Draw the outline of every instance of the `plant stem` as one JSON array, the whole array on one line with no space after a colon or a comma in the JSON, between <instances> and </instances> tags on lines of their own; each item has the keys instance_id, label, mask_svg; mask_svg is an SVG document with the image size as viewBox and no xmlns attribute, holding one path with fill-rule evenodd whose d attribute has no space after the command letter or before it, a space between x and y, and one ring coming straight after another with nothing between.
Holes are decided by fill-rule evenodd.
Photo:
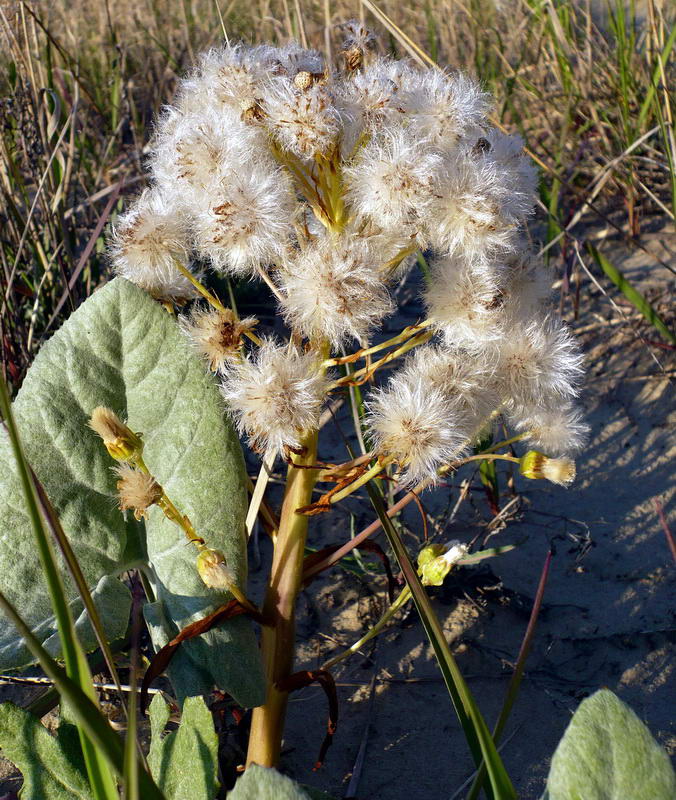
<instances>
[{"instance_id":1,"label":"plant stem","mask_svg":"<svg viewBox=\"0 0 676 800\"><path fill-rule=\"evenodd\" d=\"M272 624L262 627L261 646L267 682L267 697L265 705L254 708L247 757L247 765L254 763L268 767L276 765L279 758L288 693L277 689L277 683L292 673L295 645L295 602L300 589L305 545L309 518L296 513L296 509L310 504L318 470L296 468L316 463L318 430L307 433L302 442L305 448L302 456L292 455L293 462L289 467L284 498L275 546L270 579L262 613Z\"/></svg>"},{"instance_id":2,"label":"plant stem","mask_svg":"<svg viewBox=\"0 0 676 800\"><path fill-rule=\"evenodd\" d=\"M359 385L364 383L372 377L376 370L388 363L404 354L418 345L423 344L430 340L434 336L434 331L423 331L421 330L399 346L371 365L368 365L333 382L329 388L333 389L346 384Z\"/></svg>"},{"instance_id":3,"label":"plant stem","mask_svg":"<svg viewBox=\"0 0 676 800\"><path fill-rule=\"evenodd\" d=\"M210 292L178 259L174 259L174 263L181 274L192 284L202 297L206 299L209 304L222 313L227 312L226 308L215 295Z\"/></svg>"},{"instance_id":4,"label":"plant stem","mask_svg":"<svg viewBox=\"0 0 676 800\"><path fill-rule=\"evenodd\" d=\"M427 319L415 325L408 326L395 336L385 341L367 348L363 348L355 352L348 355L327 359L322 365L327 367L350 363L382 350L406 340L417 334L423 329L432 325L432 320Z\"/></svg>"},{"instance_id":5,"label":"plant stem","mask_svg":"<svg viewBox=\"0 0 676 800\"><path fill-rule=\"evenodd\" d=\"M332 505L340 501L360 488L383 472L389 462L387 459L376 459L375 463L366 471L343 489L331 496L330 501Z\"/></svg>"}]
</instances>

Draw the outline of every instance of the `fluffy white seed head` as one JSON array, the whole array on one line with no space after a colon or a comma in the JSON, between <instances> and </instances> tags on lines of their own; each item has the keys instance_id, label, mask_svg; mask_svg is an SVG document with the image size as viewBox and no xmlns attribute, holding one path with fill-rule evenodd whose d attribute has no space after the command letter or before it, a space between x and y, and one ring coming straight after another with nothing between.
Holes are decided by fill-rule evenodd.
<instances>
[{"instance_id":1,"label":"fluffy white seed head","mask_svg":"<svg viewBox=\"0 0 676 800\"><path fill-rule=\"evenodd\" d=\"M110 255L116 273L139 286L158 299L169 301L183 302L197 295L193 285L178 269L177 262L187 268L190 260L188 220L183 212L163 194L158 191L146 190L117 222L113 227L110 245Z\"/></svg>"},{"instance_id":2,"label":"fluffy white seed head","mask_svg":"<svg viewBox=\"0 0 676 800\"><path fill-rule=\"evenodd\" d=\"M215 269L240 275L251 274L258 264L270 264L282 258L294 232L293 223L296 211L296 201L287 175L279 169L271 173L264 163L261 168L248 161L238 169L233 167L221 173L207 188L208 204L196 210L194 222L195 248L200 255L209 260Z\"/></svg>"},{"instance_id":3,"label":"fluffy white seed head","mask_svg":"<svg viewBox=\"0 0 676 800\"><path fill-rule=\"evenodd\" d=\"M336 147L341 130L339 114L333 103L333 98L322 83L312 83L306 88L300 88L292 82L284 79L277 79L266 85L262 103L266 125L282 148L301 158L311 158L319 154L328 154Z\"/></svg>"},{"instance_id":4,"label":"fluffy white seed head","mask_svg":"<svg viewBox=\"0 0 676 800\"><path fill-rule=\"evenodd\" d=\"M491 131L470 146L460 148L446 160L446 173L440 183L439 196L430 209L429 229L431 243L441 251L451 254L463 254L469 258L492 257L498 252L513 248L518 237L523 220L532 210L534 204L535 174L522 153L521 139Z\"/></svg>"},{"instance_id":5,"label":"fluffy white seed head","mask_svg":"<svg viewBox=\"0 0 676 800\"><path fill-rule=\"evenodd\" d=\"M369 65L353 73L337 84L335 91L337 102L345 119L344 154L349 157L362 134L368 135L377 134L385 125L396 125L402 122L409 109L410 103L409 97L411 88L420 81L419 73L404 61L397 61L387 58L377 58Z\"/></svg>"},{"instance_id":6,"label":"fluffy white seed head","mask_svg":"<svg viewBox=\"0 0 676 800\"><path fill-rule=\"evenodd\" d=\"M189 113L201 113L207 108L212 108L218 111L226 110L234 113L249 121L255 120L261 97L261 85L269 79L270 69L267 59L271 51L277 50L266 46L250 48L240 44L209 50L200 57L197 70L179 85L177 94L179 107Z\"/></svg>"},{"instance_id":7,"label":"fluffy white seed head","mask_svg":"<svg viewBox=\"0 0 676 800\"><path fill-rule=\"evenodd\" d=\"M458 457L467 445L468 433L458 405L441 392L420 381L403 381L392 379L387 388L375 391L367 402L369 431L376 452L380 455L392 458L402 469L401 482L410 487L423 480L436 480L438 468Z\"/></svg>"},{"instance_id":8,"label":"fluffy white seed head","mask_svg":"<svg viewBox=\"0 0 676 800\"><path fill-rule=\"evenodd\" d=\"M519 242L515 253L510 253L499 264L498 269L501 291L505 312L511 319L514 325L533 317L535 313L546 307L552 290L553 276L551 269L546 266L541 258L532 253L525 242Z\"/></svg>"},{"instance_id":9,"label":"fluffy white seed head","mask_svg":"<svg viewBox=\"0 0 676 800\"><path fill-rule=\"evenodd\" d=\"M582 421L582 411L569 402L559 401L556 405L518 406L509 411L509 422L520 432L531 432L526 439L539 449L552 456L567 455L580 451L586 444L590 427Z\"/></svg>"},{"instance_id":10,"label":"fluffy white seed head","mask_svg":"<svg viewBox=\"0 0 676 800\"><path fill-rule=\"evenodd\" d=\"M317 355L312 352L304 353L290 344L280 344L270 339L264 341L253 355L227 367L222 392L232 411L239 431L247 436L251 447L261 452L270 449L279 451L286 447L294 449L300 447L302 433L317 427L327 388L327 378L318 368Z\"/></svg>"},{"instance_id":11,"label":"fluffy white seed head","mask_svg":"<svg viewBox=\"0 0 676 800\"><path fill-rule=\"evenodd\" d=\"M575 341L564 324L553 315L533 318L529 323L515 326L498 344L498 365L494 376L506 399L518 404L535 406L544 398L573 398L578 392L578 386L582 371L583 359Z\"/></svg>"},{"instance_id":12,"label":"fluffy white seed head","mask_svg":"<svg viewBox=\"0 0 676 800\"><path fill-rule=\"evenodd\" d=\"M402 127L386 129L381 137L374 138L362 148L352 164L345 171L346 195L355 213L369 219L382 228L389 231L413 228L422 232L427 211L437 196L436 182L442 163L442 157L429 147L426 141L415 138Z\"/></svg>"},{"instance_id":13,"label":"fluffy white seed head","mask_svg":"<svg viewBox=\"0 0 676 800\"><path fill-rule=\"evenodd\" d=\"M470 436L475 436L486 423L489 416L499 404L500 400L494 389L492 374L494 367L485 351L478 349L467 350L445 346L426 345L418 348L407 358L404 366L392 376L392 381L399 380L413 386L419 384L425 385L449 399L457 406L465 428Z\"/></svg>"},{"instance_id":14,"label":"fluffy white seed head","mask_svg":"<svg viewBox=\"0 0 676 800\"><path fill-rule=\"evenodd\" d=\"M497 279L491 270L481 263L474 265L462 257L453 255L435 262L432 269L432 280L424 296L430 315L450 346L480 347L503 336L501 321L503 298Z\"/></svg>"},{"instance_id":15,"label":"fluffy white seed head","mask_svg":"<svg viewBox=\"0 0 676 800\"><path fill-rule=\"evenodd\" d=\"M212 370L225 374L224 390L240 429L256 449L297 448L306 430L316 427L328 384L318 367L320 340L340 349L355 339L362 345L394 306L387 284L406 271L419 248L429 250L433 281L424 294L437 344L419 346L370 402L369 418L377 452L398 462L407 483L434 477L439 466L457 458L499 406L519 430L530 430L532 440L550 453L563 452L580 446L585 429L571 403L581 371L581 358L565 328L544 310L552 279L539 261L529 253L522 226L534 203L535 175L518 139L491 129L487 122L488 100L477 82L465 76L418 69L409 62L375 56L373 36L357 22L348 25L341 55L344 68L332 72L320 54L292 43L283 47L236 45L210 51L178 89L176 107L166 110L158 125L150 161L152 191L145 193L116 226L113 255L117 271L162 299L184 300L196 294L175 264L188 265L191 252L220 272L252 277L268 266L281 296L281 312L292 329L293 346L267 341L250 355L242 355L241 337L249 320L239 322L200 308L180 323ZM308 354L297 345L301 337L307 340Z\"/></svg>"},{"instance_id":16,"label":"fluffy white seed head","mask_svg":"<svg viewBox=\"0 0 676 800\"><path fill-rule=\"evenodd\" d=\"M376 325L392 310L393 304L380 269L379 254L370 247L367 239L348 236L333 237L327 234L317 242L311 244L292 261L288 262L280 278L280 284L285 297L281 307L285 317L293 328L312 340L328 339L335 348L352 338L365 343L371 329Z\"/></svg>"},{"instance_id":17,"label":"fluffy white seed head","mask_svg":"<svg viewBox=\"0 0 676 800\"><path fill-rule=\"evenodd\" d=\"M302 48L297 42L291 42L281 47L277 48L267 47L268 52L263 61L268 65L273 75L285 75L292 80L300 73L308 73L317 79L322 78L327 67L323 56L319 51Z\"/></svg>"},{"instance_id":18,"label":"fluffy white seed head","mask_svg":"<svg viewBox=\"0 0 676 800\"><path fill-rule=\"evenodd\" d=\"M240 121L237 115L228 108L217 111L208 106L198 114L187 114L174 108L165 109L163 117L158 127L149 165L155 183L166 193L174 193L178 203L192 209L204 202L205 191L219 173L232 165L241 165L251 158L251 153L257 149L258 133Z\"/></svg>"},{"instance_id":19,"label":"fluffy white seed head","mask_svg":"<svg viewBox=\"0 0 676 800\"><path fill-rule=\"evenodd\" d=\"M409 103L412 115L411 124L415 126L423 137L428 139L436 146L445 151L451 151L463 140L477 140L483 133L486 123L486 116L490 108L489 97L475 80L461 73L450 75L437 70L426 70L414 91L409 93Z\"/></svg>"}]
</instances>

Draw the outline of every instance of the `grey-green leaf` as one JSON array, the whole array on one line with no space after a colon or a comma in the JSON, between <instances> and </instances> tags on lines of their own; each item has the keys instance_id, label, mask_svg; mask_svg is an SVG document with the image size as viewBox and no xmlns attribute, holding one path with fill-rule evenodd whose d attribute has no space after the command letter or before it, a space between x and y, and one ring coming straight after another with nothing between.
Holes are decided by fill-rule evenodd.
<instances>
[{"instance_id":1,"label":"grey-green leaf","mask_svg":"<svg viewBox=\"0 0 676 800\"><path fill-rule=\"evenodd\" d=\"M8 702L0 705L0 746L3 756L13 763L23 775L24 783L21 793L22 800L91 800L92 796L86 777L78 762L77 754L69 754L69 737L52 736L36 717Z\"/></svg>"},{"instance_id":2,"label":"grey-green leaf","mask_svg":"<svg viewBox=\"0 0 676 800\"><path fill-rule=\"evenodd\" d=\"M554 754L547 783L548 800L663 800L673 800L676 796L676 777L667 754L652 737L648 729L630 708L609 690L600 690L582 702L572 719Z\"/></svg>"},{"instance_id":3,"label":"grey-green leaf","mask_svg":"<svg viewBox=\"0 0 676 800\"><path fill-rule=\"evenodd\" d=\"M175 319L144 292L119 277L92 295L40 350L13 405L27 457L53 503L101 612L110 640L126 633L130 601L126 587L115 577L124 570L149 558L157 602L150 613L154 646L160 647L184 626L220 606L228 596L206 588L196 572L194 547L187 546L179 529L154 509L145 527L122 516L116 506L113 462L96 434L86 426L91 412L98 404L111 407L145 436L145 461L182 512L189 515L198 532L210 545L223 551L240 585L246 582L246 543L244 525L246 510L245 472L240 445L226 417L217 387L178 330ZM0 428L0 484L0 513L4 528L0 543L0 568L3 574L3 590L51 652L58 655L56 629L6 436ZM240 618L182 646L169 672L178 698L210 691L216 685L233 695L242 706L258 705L263 699L263 679L257 645L249 623ZM0 634L0 669L18 668L34 660L9 625ZM72 583L64 576L84 647L91 649L97 645Z\"/></svg>"},{"instance_id":4,"label":"grey-green leaf","mask_svg":"<svg viewBox=\"0 0 676 800\"><path fill-rule=\"evenodd\" d=\"M274 769L252 764L238 780L233 790L228 793L228 800L310 800L309 795L294 781L282 775Z\"/></svg>"},{"instance_id":5,"label":"grey-green leaf","mask_svg":"<svg viewBox=\"0 0 676 800\"><path fill-rule=\"evenodd\" d=\"M218 788L217 773L217 757L218 743L211 714L201 697L187 698L183 706L180 725L177 731L171 732L162 738L162 732L168 720L169 714L167 705L160 695L155 695L149 709L152 738L148 761L151 773L160 789L168 800L214 800Z\"/></svg>"}]
</instances>

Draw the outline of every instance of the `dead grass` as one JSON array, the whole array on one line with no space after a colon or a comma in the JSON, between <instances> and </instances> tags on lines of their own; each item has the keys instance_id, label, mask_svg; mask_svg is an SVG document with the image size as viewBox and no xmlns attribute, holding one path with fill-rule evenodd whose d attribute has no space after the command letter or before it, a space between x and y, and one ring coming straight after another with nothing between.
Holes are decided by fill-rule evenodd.
<instances>
[{"instance_id":1,"label":"dead grass","mask_svg":"<svg viewBox=\"0 0 676 800\"><path fill-rule=\"evenodd\" d=\"M67 1L0 2L0 33L3 99L0 108L0 223L0 346L4 373L15 389L40 343L107 273L104 251L105 228L125 199L143 183L143 151L152 132L151 120L162 104L170 101L177 77L190 66L196 52L229 39L284 41L294 36L316 47L336 46L339 22L360 15L381 33L383 49L440 65L466 69L480 76L496 98L495 121L522 134L542 171L540 236L549 255L559 258L564 280L570 267L568 241L589 219L598 219L640 248L642 227L656 216L673 221L676 204L674 124L669 85L674 86L674 27L663 5L655 0L642 4L640 14L619 2L613 5L555 0L435 0L373 3L326 0L167 0ZM651 259L658 269L670 265Z\"/></svg>"}]
</instances>

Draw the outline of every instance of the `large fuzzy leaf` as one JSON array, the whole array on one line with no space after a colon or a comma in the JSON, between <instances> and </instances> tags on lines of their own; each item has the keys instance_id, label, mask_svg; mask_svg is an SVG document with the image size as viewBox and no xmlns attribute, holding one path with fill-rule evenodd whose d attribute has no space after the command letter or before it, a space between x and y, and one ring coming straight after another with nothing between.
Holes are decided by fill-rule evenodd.
<instances>
[{"instance_id":1,"label":"large fuzzy leaf","mask_svg":"<svg viewBox=\"0 0 676 800\"><path fill-rule=\"evenodd\" d=\"M0 748L4 757L13 763L23 775L24 783L21 793L22 800L91 800L92 796L84 771L77 736L62 736L60 728L56 736L51 736L36 717L10 703L3 703L0 707Z\"/></svg>"},{"instance_id":2,"label":"large fuzzy leaf","mask_svg":"<svg viewBox=\"0 0 676 800\"><path fill-rule=\"evenodd\" d=\"M600 690L582 702L572 719L553 757L547 784L546 800L658 800L673 800L676 796L676 778L667 754L652 737L650 732L633 711L609 690Z\"/></svg>"},{"instance_id":3,"label":"large fuzzy leaf","mask_svg":"<svg viewBox=\"0 0 676 800\"><path fill-rule=\"evenodd\" d=\"M155 695L149 709L152 739L148 760L149 768L157 784L168 800L213 800L218 789L217 772L217 759L218 743L211 714L201 697L189 698L184 702L179 729L163 737L163 732L169 718L169 708L160 695Z\"/></svg>"},{"instance_id":4,"label":"large fuzzy leaf","mask_svg":"<svg viewBox=\"0 0 676 800\"><path fill-rule=\"evenodd\" d=\"M301 786L273 769L253 764L247 768L243 776L239 778L234 788L228 795L228 800L310 800L310 796L305 792Z\"/></svg>"},{"instance_id":5,"label":"large fuzzy leaf","mask_svg":"<svg viewBox=\"0 0 676 800\"><path fill-rule=\"evenodd\" d=\"M159 648L181 628L225 602L223 594L205 588L196 572L194 548L187 546L179 530L154 509L145 527L124 519L116 507L112 461L96 435L86 426L93 407L107 405L129 420L130 427L145 434L145 460L179 508L191 518L200 535L212 546L223 550L241 586L246 579L245 520L246 507L245 476L240 445L226 419L217 388L178 331L173 317L139 288L118 277L88 299L40 351L13 405L27 456L55 508L101 611L109 639L125 634L130 603L126 587L114 577L126 568L149 559L158 601L149 614L154 643ZM58 655L58 638L6 436L0 432L0 516L4 523L0 538L0 568L3 590L50 651ZM209 691L217 684L245 706L261 703L263 682L254 635L246 621L239 618L182 648L169 673L179 697ZM7 625L0 635L0 669L18 668L34 661L15 633ZM95 648L95 640L72 583L67 580L67 591L85 648Z\"/></svg>"}]
</instances>

